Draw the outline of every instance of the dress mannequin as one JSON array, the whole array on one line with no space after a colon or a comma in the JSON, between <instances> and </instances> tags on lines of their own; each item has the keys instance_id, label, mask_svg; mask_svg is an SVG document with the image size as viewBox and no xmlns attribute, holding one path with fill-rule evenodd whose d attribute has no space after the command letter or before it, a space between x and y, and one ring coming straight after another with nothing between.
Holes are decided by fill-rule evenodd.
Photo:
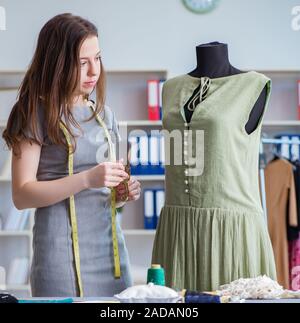
<instances>
[{"instance_id":1,"label":"dress mannequin","mask_svg":"<svg viewBox=\"0 0 300 323\"><path fill-rule=\"evenodd\" d=\"M210 42L212 43L203 44L196 47L197 63L197 67L192 71L188 74L191 76L200 78L205 76L211 78L211 79L216 78L229 76L241 73L244 73L231 65L229 61L228 54L228 48L227 44L216 42ZM262 115L266 100L267 94L267 88L265 87L254 106L250 114L249 119L245 127L247 133L250 134L255 130ZM199 90L199 87L197 87L194 92L191 98L189 99L184 108L187 122L190 122L193 112L194 111L189 111L187 107ZM199 99L197 99L195 103L199 103Z\"/></svg>"},{"instance_id":2,"label":"dress mannequin","mask_svg":"<svg viewBox=\"0 0 300 323\"><path fill-rule=\"evenodd\" d=\"M187 74L177 76L166 81L162 90L163 129L170 134L176 129L178 140L166 140L165 145L170 153L166 155L170 162L165 164L165 203L160 214L152 254L152 263L159 264L164 268L166 286L176 289L184 289L198 291L210 291L219 290L221 286L242 277L247 278L266 275L276 281L276 269L272 246L265 221L261 201L258 176L259 150L263 117L271 92L271 80L263 74L255 71L243 72L231 66L228 59L227 44L211 43L197 46L197 68Z\"/></svg>"}]
</instances>

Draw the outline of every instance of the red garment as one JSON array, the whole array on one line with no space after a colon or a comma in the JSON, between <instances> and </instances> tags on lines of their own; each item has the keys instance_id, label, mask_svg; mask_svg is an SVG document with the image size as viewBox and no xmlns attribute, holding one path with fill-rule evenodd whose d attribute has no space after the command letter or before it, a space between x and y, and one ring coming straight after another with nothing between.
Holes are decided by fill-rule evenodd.
<instances>
[{"instance_id":1,"label":"red garment","mask_svg":"<svg viewBox=\"0 0 300 323\"><path fill-rule=\"evenodd\" d=\"M298 238L299 239L292 241L289 242L289 258L290 278L290 289L293 290L300 290L300 234Z\"/></svg>"}]
</instances>

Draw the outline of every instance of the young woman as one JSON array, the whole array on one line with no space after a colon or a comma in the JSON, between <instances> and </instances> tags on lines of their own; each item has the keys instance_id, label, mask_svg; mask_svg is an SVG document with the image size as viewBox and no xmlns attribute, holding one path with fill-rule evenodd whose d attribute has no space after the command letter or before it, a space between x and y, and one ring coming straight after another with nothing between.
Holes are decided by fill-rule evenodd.
<instances>
[{"instance_id":1,"label":"young woman","mask_svg":"<svg viewBox=\"0 0 300 323\"><path fill-rule=\"evenodd\" d=\"M115 209L124 205L124 200L137 200L140 196L140 183L130 178L125 189L124 181L129 179L121 160L116 162L114 150L120 139L114 113L104 104L105 90L105 73L102 65L98 41L98 33L96 27L90 22L80 17L69 14L62 14L56 16L46 23L40 32L36 50L32 61L20 88L18 99L12 110L3 136L9 148L13 150L12 171L13 201L17 209L36 208L33 235L33 260L30 278L33 296L111 296L132 285L132 281L129 268L128 253ZM87 97L96 89L96 103L89 101Z\"/></svg>"}]
</instances>

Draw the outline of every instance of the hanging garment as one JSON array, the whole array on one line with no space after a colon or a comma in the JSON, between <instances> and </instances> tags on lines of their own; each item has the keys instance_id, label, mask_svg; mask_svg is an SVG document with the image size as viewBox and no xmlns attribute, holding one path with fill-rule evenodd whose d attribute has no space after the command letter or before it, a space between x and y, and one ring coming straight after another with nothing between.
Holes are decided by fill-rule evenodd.
<instances>
[{"instance_id":1,"label":"hanging garment","mask_svg":"<svg viewBox=\"0 0 300 323\"><path fill-rule=\"evenodd\" d=\"M289 259L287 233L287 221L290 226L297 226L297 209L293 171L293 165L285 159L278 159L271 162L266 166L265 171L266 200L268 220L268 228L274 252L277 274L278 283L285 288L289 288Z\"/></svg>"},{"instance_id":2,"label":"hanging garment","mask_svg":"<svg viewBox=\"0 0 300 323\"><path fill-rule=\"evenodd\" d=\"M120 224L120 215L117 215L116 229L117 233L121 266L121 279L115 279L115 269L112 236L111 189L103 187L98 189L85 189L74 196L75 201L80 255L80 268L83 293L84 297L112 296L132 285L128 253ZM72 232L69 215L69 198L53 205L36 209L35 216L35 222L33 230L33 260L30 279L33 296L42 297L52 297L79 296L78 279L74 262ZM108 150L108 144L105 138L105 132L95 119L85 122L92 114L90 107L75 106L72 111L74 118L80 125L83 133L71 124L71 131L77 136L76 141L77 147L74 154L74 174L79 173L105 161L109 161ZM66 148L52 144L45 131L43 110L39 108L38 130L39 136L46 142L42 147L39 165L37 173L37 180L42 181L54 180L68 176L68 157ZM115 144L120 139L116 120L112 111L106 106L99 115L106 125Z\"/></svg>"},{"instance_id":3,"label":"hanging garment","mask_svg":"<svg viewBox=\"0 0 300 323\"><path fill-rule=\"evenodd\" d=\"M172 288L206 291L218 289L222 285L242 277L254 277L265 274L276 280L274 258L260 199L258 176L258 160L262 118L259 122L257 129L248 136L245 127L252 109L263 89L267 86L269 99L271 84L270 80L260 73L252 71L246 73L211 79L206 98L195 107L190 123L186 123L184 106L200 83L207 86L206 78L197 78L187 75L176 77L167 81L163 89L163 129L179 134L183 141L176 143L165 141L166 158L166 202L161 212L153 249L152 262L160 264L164 267L166 275L166 284ZM168 164L167 151L170 150L170 163ZM183 163L174 163L174 157L177 161L182 159Z\"/></svg>"}]
</instances>

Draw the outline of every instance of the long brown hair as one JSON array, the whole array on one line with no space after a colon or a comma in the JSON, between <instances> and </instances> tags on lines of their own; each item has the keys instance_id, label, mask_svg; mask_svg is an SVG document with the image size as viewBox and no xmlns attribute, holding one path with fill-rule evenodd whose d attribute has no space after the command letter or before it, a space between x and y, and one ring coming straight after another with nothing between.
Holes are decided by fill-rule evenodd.
<instances>
[{"instance_id":1,"label":"long brown hair","mask_svg":"<svg viewBox=\"0 0 300 323\"><path fill-rule=\"evenodd\" d=\"M67 145L60 129L60 123L62 114L66 121L65 125L70 134L73 145L73 152L76 148L76 143L74 134L70 131L70 122L76 127L81 128L71 114L72 102L75 91L80 83L80 49L83 42L86 38L99 35L96 26L87 20L69 13L64 13L54 17L44 25L39 34L37 45L33 58L22 82L19 89L17 100L13 107L8 120L7 126L2 135L9 149L12 149L16 156L20 155L20 142L24 139L31 139L35 142L41 145L43 144L37 133L37 127L38 109L44 108L45 122L45 130L52 143L65 146ZM103 109L105 100L105 74L102 63L100 58L101 69L101 73L96 86L96 107L95 111L89 120L93 118ZM30 129L34 138L28 138L24 129Z\"/></svg>"}]
</instances>

